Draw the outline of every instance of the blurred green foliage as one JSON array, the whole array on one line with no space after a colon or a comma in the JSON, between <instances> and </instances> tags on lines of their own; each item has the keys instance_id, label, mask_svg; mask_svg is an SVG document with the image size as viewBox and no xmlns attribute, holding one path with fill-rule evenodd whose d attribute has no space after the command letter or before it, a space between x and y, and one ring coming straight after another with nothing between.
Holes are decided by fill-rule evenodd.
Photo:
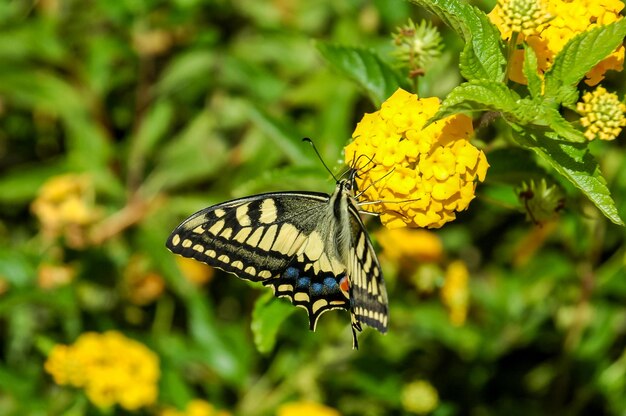
<instances>
[{"instance_id":1,"label":"blurred green foliage","mask_svg":"<svg viewBox=\"0 0 626 416\"><path fill-rule=\"evenodd\" d=\"M440 28L445 46L435 68L420 79L419 95L445 97L461 80L457 63L462 44L456 34L422 9L399 0L239 1L208 0L132 1L20 0L0 3L0 397L0 415L99 414L76 389L56 386L42 366L54 343L70 344L83 332L116 329L146 344L161 357L159 404L183 408L191 398L202 398L237 415L271 415L282 402L309 400L324 403L346 415L407 415L402 399L403 388L416 380L427 380L438 391L439 403L433 415L623 414L626 404L626 251L623 228L611 223L584 197L528 151L509 146L504 123L497 122L478 130L478 140L484 142L491 169L469 210L437 232L446 253L435 271L435 288L441 283L440 269L450 259L463 259L470 271L470 310L464 326L452 326L436 291L421 291L391 262L384 263L390 300L390 332L384 336L369 330L362 333L360 351L351 351L348 314L338 311L323 316L316 333L309 333L304 312L262 293L262 289L219 272L204 287L190 283L163 244L170 231L182 218L212 203L263 191L298 189L331 192L334 183L301 137L313 137L323 156L337 171L341 166L341 152L359 119L390 90L364 91L322 60L345 46L364 48L355 58L380 63L381 73L390 65L391 33L408 20L430 19ZM85 174L94 188L91 203L98 211L98 220L76 234L50 237L30 209L45 181L66 173ZM547 177L567 193L566 209L556 222L538 228L526 221L514 191L522 182ZM621 217L626 219L626 154L622 136L612 143L591 143ZM165 290L147 303L135 302L126 292L129 265L139 257L143 270L164 279ZM604 84L623 96L626 91L623 73L611 74ZM52 266L71 275L69 284L46 284ZM493 1L476 1L475 5L489 11ZM156 407L137 413L154 414Z\"/></svg>"}]
</instances>

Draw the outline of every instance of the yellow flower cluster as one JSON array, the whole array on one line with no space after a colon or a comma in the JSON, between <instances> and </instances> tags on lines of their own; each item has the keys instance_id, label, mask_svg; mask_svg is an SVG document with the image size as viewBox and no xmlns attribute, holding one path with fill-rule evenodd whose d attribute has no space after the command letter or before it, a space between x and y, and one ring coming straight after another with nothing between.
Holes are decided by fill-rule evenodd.
<instances>
[{"instance_id":1,"label":"yellow flower cluster","mask_svg":"<svg viewBox=\"0 0 626 416\"><path fill-rule=\"evenodd\" d=\"M418 380L410 383L405 386L402 391L402 404L405 410L414 414L423 415L433 412L439 406L439 398L437 390L427 381L423 380Z\"/></svg>"},{"instance_id":2,"label":"yellow flower cluster","mask_svg":"<svg viewBox=\"0 0 626 416\"><path fill-rule=\"evenodd\" d=\"M603 140L613 140L620 134L622 127L626 126L626 105L620 101L616 94L612 93L608 93L606 89L602 87L598 87L594 91L585 93L582 98L582 101L577 103L577 110L582 116L581 123L586 129L584 134L587 139L592 140L596 138Z\"/></svg>"},{"instance_id":3,"label":"yellow flower cluster","mask_svg":"<svg viewBox=\"0 0 626 416\"><path fill-rule=\"evenodd\" d=\"M450 320L453 325L459 326L464 324L466 319L469 301L469 290L468 285L469 277L469 273L464 262L457 260L449 264L445 276L445 280L441 292L441 297L443 304L448 308Z\"/></svg>"},{"instance_id":4,"label":"yellow flower cluster","mask_svg":"<svg viewBox=\"0 0 626 416\"><path fill-rule=\"evenodd\" d=\"M277 416L340 416L340 413L334 409L315 402L301 401L303 402L298 402L288 403L280 406L277 412Z\"/></svg>"},{"instance_id":5,"label":"yellow flower cluster","mask_svg":"<svg viewBox=\"0 0 626 416\"><path fill-rule=\"evenodd\" d=\"M354 131L353 140L345 149L346 163L357 170L356 184L370 204L362 204L360 208L373 212L379 213L382 223L389 228L412 226L438 228L447 222L455 219L455 212L465 210L474 196L475 180L483 181L489 165L484 154L470 143L469 139L473 132L471 119L464 115L456 115L436 122L423 129L424 124L435 114L440 105L438 98L419 99L415 94L399 89L382 106L379 111L365 115Z\"/></svg>"},{"instance_id":6,"label":"yellow flower cluster","mask_svg":"<svg viewBox=\"0 0 626 416\"><path fill-rule=\"evenodd\" d=\"M228 412L223 410L217 410L212 404L200 399L196 399L189 402L186 407L185 411L180 411L172 408L168 408L163 410L159 413L159 416L228 416L232 415Z\"/></svg>"},{"instance_id":7,"label":"yellow flower cluster","mask_svg":"<svg viewBox=\"0 0 626 416\"><path fill-rule=\"evenodd\" d=\"M619 0L534 0L537 5L526 9L530 13L539 10L545 10L545 16L551 16L550 20L540 19L540 25L529 25L521 31L518 26L510 24L511 18L503 18L507 10L516 9L518 13L515 17L525 22L531 20L535 14L520 17L519 14L525 10L514 5L521 3L530 3L530 0L501 0L489 15L490 19L499 29L503 39L510 39L513 31L521 32L517 42L526 41L533 49L537 55L540 74L544 72L550 67L556 54L560 52L568 41L577 35L600 25L605 25L622 18L620 12L624 7L624 3ZM602 80L607 70L622 71L624 59L624 47L620 46L615 52L597 65L588 73L585 82L589 85L596 85ZM522 72L523 51L517 50L513 60L509 76L513 81L525 84L526 80Z\"/></svg>"},{"instance_id":8,"label":"yellow flower cluster","mask_svg":"<svg viewBox=\"0 0 626 416\"><path fill-rule=\"evenodd\" d=\"M117 404L128 410L134 410L155 403L158 395L157 383L160 375L158 356L142 344L128 338L116 331L109 331L104 333L84 333L71 345L56 344L51 351L44 367L58 385L69 385L84 389L89 400L97 406L104 408Z\"/></svg>"},{"instance_id":9,"label":"yellow flower cluster","mask_svg":"<svg viewBox=\"0 0 626 416\"><path fill-rule=\"evenodd\" d=\"M44 235L53 238L64 235L68 240L69 244L79 245L84 239L84 229L100 217L100 211L96 208L94 200L95 198L93 186L88 176L76 174L67 174L53 177L43 184L37 197L31 205L32 211L41 223Z\"/></svg>"}]
</instances>

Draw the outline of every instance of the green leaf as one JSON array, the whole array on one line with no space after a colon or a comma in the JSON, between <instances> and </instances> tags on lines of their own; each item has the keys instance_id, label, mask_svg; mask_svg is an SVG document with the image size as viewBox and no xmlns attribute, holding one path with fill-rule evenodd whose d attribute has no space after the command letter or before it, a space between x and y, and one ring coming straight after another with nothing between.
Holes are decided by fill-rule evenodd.
<instances>
[{"instance_id":1,"label":"green leaf","mask_svg":"<svg viewBox=\"0 0 626 416\"><path fill-rule=\"evenodd\" d=\"M522 145L533 150L543 159L547 162L558 172L584 193L609 220L618 225L625 225L619 215L604 178L601 174L598 163L588 151L586 144L576 143L551 139L538 129L533 129L534 133L529 134L525 131L518 128L515 138Z\"/></svg>"},{"instance_id":2,"label":"green leaf","mask_svg":"<svg viewBox=\"0 0 626 416\"><path fill-rule=\"evenodd\" d=\"M520 112L520 104L522 101L518 94L507 87L504 83L484 80L476 80L464 83L458 86L451 91L442 103L438 112L431 120L437 120L447 116L459 113L469 114L480 111L493 111L502 113L506 118L517 120L527 120L532 118L529 110Z\"/></svg>"},{"instance_id":3,"label":"green leaf","mask_svg":"<svg viewBox=\"0 0 626 416\"><path fill-rule=\"evenodd\" d=\"M314 153L310 151L309 145L302 141L304 135L299 131L295 125L290 124L286 121L273 116L263 109L257 106L251 105L249 110L251 119L266 135L269 140L274 142L276 151L281 152L295 165L309 165L314 163Z\"/></svg>"},{"instance_id":4,"label":"green leaf","mask_svg":"<svg viewBox=\"0 0 626 416\"><path fill-rule=\"evenodd\" d=\"M465 1L455 0L409 0L426 9L439 17L462 37L466 44L462 53L460 61L461 73L467 80L475 80L480 79L485 80L500 81L504 80L504 73L506 65L506 58L504 52L504 46L497 28L490 22L488 17L484 12Z\"/></svg>"},{"instance_id":5,"label":"green leaf","mask_svg":"<svg viewBox=\"0 0 626 416\"><path fill-rule=\"evenodd\" d=\"M545 75L545 95L554 99L558 102L564 102L571 97L571 89L582 80L586 73L610 54L622 43L626 34L626 19L621 19L613 23L597 27L573 37L563 48L555 58L553 64Z\"/></svg>"},{"instance_id":6,"label":"green leaf","mask_svg":"<svg viewBox=\"0 0 626 416\"><path fill-rule=\"evenodd\" d=\"M572 124L563 118L557 109L545 106L541 108L543 117L542 120L546 125L550 127L557 136L555 139L562 138L572 142L585 143L589 141L584 136L582 132L574 128Z\"/></svg>"},{"instance_id":7,"label":"green leaf","mask_svg":"<svg viewBox=\"0 0 626 416\"><path fill-rule=\"evenodd\" d=\"M538 68L537 57L534 49L525 44L524 55L523 72L527 80L529 92L532 97L538 97L542 95L542 81L538 74Z\"/></svg>"},{"instance_id":8,"label":"green leaf","mask_svg":"<svg viewBox=\"0 0 626 416\"><path fill-rule=\"evenodd\" d=\"M170 94L194 84L197 79L205 78L213 71L215 64L214 52L204 49L202 50L195 50L181 54L175 58L169 66L165 69L163 74L156 86L156 94Z\"/></svg>"},{"instance_id":9,"label":"green leaf","mask_svg":"<svg viewBox=\"0 0 626 416\"><path fill-rule=\"evenodd\" d=\"M380 58L376 53L370 50L352 47L340 46L325 42L316 42L315 44L318 50L330 65L355 82L366 91L374 104L378 107L400 87L409 90L405 79Z\"/></svg>"},{"instance_id":10,"label":"green leaf","mask_svg":"<svg viewBox=\"0 0 626 416\"><path fill-rule=\"evenodd\" d=\"M0 177L0 202L6 204L23 204L32 200L36 197L38 190L45 181L51 177L67 171L67 163L63 160L58 160L51 163L27 165L12 170Z\"/></svg>"},{"instance_id":11,"label":"green leaf","mask_svg":"<svg viewBox=\"0 0 626 416\"><path fill-rule=\"evenodd\" d=\"M128 158L128 163L129 177L135 180L139 180L143 172L146 159L154 149L158 142L164 138L171 124L174 112L172 104L167 100L158 100L143 117L139 130L130 138L130 148Z\"/></svg>"},{"instance_id":12,"label":"green leaf","mask_svg":"<svg viewBox=\"0 0 626 416\"><path fill-rule=\"evenodd\" d=\"M285 301L275 299L271 292L268 292L257 299L253 310L251 328L254 335L254 342L259 352L266 354L272 351L275 345L278 331L281 325L296 309L292 305Z\"/></svg>"},{"instance_id":13,"label":"green leaf","mask_svg":"<svg viewBox=\"0 0 626 416\"><path fill-rule=\"evenodd\" d=\"M213 116L207 111L202 111L178 134L170 140L168 144L162 148L157 158L157 164L154 170L148 177L143 185L145 190L150 194L206 179L217 173L222 166L227 163L228 155L229 154L223 139L214 132L215 121Z\"/></svg>"}]
</instances>

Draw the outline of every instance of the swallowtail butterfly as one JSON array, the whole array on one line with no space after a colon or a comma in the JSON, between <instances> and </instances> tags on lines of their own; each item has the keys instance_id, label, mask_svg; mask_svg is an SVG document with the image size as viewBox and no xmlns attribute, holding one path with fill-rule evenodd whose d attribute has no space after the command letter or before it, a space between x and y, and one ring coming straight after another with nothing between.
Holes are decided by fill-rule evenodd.
<instances>
[{"instance_id":1,"label":"swallowtail butterfly","mask_svg":"<svg viewBox=\"0 0 626 416\"><path fill-rule=\"evenodd\" d=\"M261 194L229 201L206 208L192 215L175 228L166 242L166 247L174 253L197 260L252 281L259 281L273 289L275 296L288 298L293 304L307 310L311 330L315 330L320 315L331 309L344 309L350 312L353 337L353 347L358 349L357 334L363 323L383 333L388 329L388 298L379 262L359 215L358 204L353 192L351 180L343 179L337 182L333 195L311 192L282 192Z\"/></svg>"}]
</instances>

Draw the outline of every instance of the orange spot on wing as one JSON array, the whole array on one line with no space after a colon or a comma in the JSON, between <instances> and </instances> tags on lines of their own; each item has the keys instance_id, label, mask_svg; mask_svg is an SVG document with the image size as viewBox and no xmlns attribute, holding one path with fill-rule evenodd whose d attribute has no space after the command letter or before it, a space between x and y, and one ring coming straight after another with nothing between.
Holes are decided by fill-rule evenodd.
<instances>
[{"instance_id":1,"label":"orange spot on wing","mask_svg":"<svg viewBox=\"0 0 626 416\"><path fill-rule=\"evenodd\" d=\"M349 279L345 276L340 280L339 285L341 290L345 292L348 292L350 287Z\"/></svg>"}]
</instances>

